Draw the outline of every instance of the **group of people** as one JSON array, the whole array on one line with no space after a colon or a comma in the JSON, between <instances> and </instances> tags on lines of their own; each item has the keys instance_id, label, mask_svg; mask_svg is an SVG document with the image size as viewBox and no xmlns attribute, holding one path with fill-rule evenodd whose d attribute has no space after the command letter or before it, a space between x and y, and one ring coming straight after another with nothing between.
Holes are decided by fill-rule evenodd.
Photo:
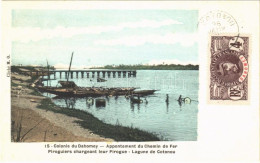
<instances>
[{"instance_id":1,"label":"group of people","mask_svg":"<svg viewBox=\"0 0 260 163\"><path fill-rule=\"evenodd\" d=\"M182 95L180 95L177 101L178 101L179 105L181 106L183 101L185 100L182 98ZM169 96L170 95L166 94L166 101L165 99L166 104L169 104Z\"/></svg>"}]
</instances>

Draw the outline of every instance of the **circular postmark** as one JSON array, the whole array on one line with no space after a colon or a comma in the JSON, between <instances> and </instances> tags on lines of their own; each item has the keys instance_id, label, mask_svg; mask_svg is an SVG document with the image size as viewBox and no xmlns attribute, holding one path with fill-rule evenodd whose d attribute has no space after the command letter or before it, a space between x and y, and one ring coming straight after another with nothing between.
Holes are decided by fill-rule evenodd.
<instances>
[{"instance_id":1,"label":"circular postmark","mask_svg":"<svg viewBox=\"0 0 260 163\"><path fill-rule=\"evenodd\" d=\"M198 28L200 32L204 32L212 34L218 35L222 33L232 33L237 35L238 37L239 33L239 27L237 22L232 15L224 11L218 10L214 10L216 11L211 11L206 14L200 18L198 24Z\"/></svg>"}]
</instances>

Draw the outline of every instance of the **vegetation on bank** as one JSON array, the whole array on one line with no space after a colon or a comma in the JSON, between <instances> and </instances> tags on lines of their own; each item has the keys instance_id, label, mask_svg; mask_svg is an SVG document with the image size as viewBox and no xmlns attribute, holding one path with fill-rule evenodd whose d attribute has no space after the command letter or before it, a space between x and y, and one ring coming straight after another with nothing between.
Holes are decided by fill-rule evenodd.
<instances>
[{"instance_id":1,"label":"vegetation on bank","mask_svg":"<svg viewBox=\"0 0 260 163\"><path fill-rule=\"evenodd\" d=\"M11 85L12 87L16 87L20 85L15 83L12 81L11 81Z\"/></svg>"},{"instance_id":2,"label":"vegetation on bank","mask_svg":"<svg viewBox=\"0 0 260 163\"><path fill-rule=\"evenodd\" d=\"M23 81L26 82L30 83L36 80L39 76L33 75L32 76L28 73L24 73L24 71L23 71L19 68L25 69L29 71L37 71L36 68L47 68L45 67L41 67L25 66L11 66L11 72L17 72L15 73L26 75L31 77L32 78L27 80Z\"/></svg>"},{"instance_id":3,"label":"vegetation on bank","mask_svg":"<svg viewBox=\"0 0 260 163\"><path fill-rule=\"evenodd\" d=\"M140 64L134 65L126 65L120 64L122 65L108 65L101 67L94 67L91 69L119 69L136 70L199 70L199 65L193 65L189 64L189 65L172 64L168 64L152 65L144 65Z\"/></svg>"},{"instance_id":4,"label":"vegetation on bank","mask_svg":"<svg viewBox=\"0 0 260 163\"><path fill-rule=\"evenodd\" d=\"M37 89L30 87L32 91L33 92L28 93L31 95L38 96L42 96L42 95Z\"/></svg>"},{"instance_id":5,"label":"vegetation on bank","mask_svg":"<svg viewBox=\"0 0 260 163\"><path fill-rule=\"evenodd\" d=\"M32 77L31 75L31 79L25 80L25 82L31 83L37 79L38 79L38 76L33 75Z\"/></svg>"},{"instance_id":6,"label":"vegetation on bank","mask_svg":"<svg viewBox=\"0 0 260 163\"><path fill-rule=\"evenodd\" d=\"M29 71L34 71L35 69L35 67L31 66L11 66L11 72L15 72L19 73L23 72L19 69L21 68L25 69Z\"/></svg>"},{"instance_id":7,"label":"vegetation on bank","mask_svg":"<svg viewBox=\"0 0 260 163\"><path fill-rule=\"evenodd\" d=\"M58 107L50 100L52 99L43 99L39 105L37 107L41 109L45 109L47 111L52 111L56 113L60 113L73 117L81 119L75 122L79 124L84 128L89 129L94 133L107 138L111 138L115 140L116 141L159 141L159 138L154 135L153 134L136 128L130 127L125 127L121 126L118 122L116 125L107 124L101 121L95 117L91 114L84 111L68 108L62 107Z\"/></svg>"},{"instance_id":8,"label":"vegetation on bank","mask_svg":"<svg viewBox=\"0 0 260 163\"><path fill-rule=\"evenodd\" d=\"M11 72L23 73L24 72L20 69L25 69L29 71L37 71L37 69L42 69L46 70L49 68L46 66L11 66ZM50 71L51 70L53 70L56 69L52 66L49 66Z\"/></svg>"}]
</instances>

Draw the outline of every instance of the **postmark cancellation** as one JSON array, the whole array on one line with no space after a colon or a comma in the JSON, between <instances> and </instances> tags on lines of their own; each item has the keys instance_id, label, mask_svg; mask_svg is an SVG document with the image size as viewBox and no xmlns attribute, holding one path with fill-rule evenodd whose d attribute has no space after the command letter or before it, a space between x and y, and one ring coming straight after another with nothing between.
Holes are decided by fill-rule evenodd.
<instances>
[{"instance_id":1,"label":"postmark cancellation","mask_svg":"<svg viewBox=\"0 0 260 163\"><path fill-rule=\"evenodd\" d=\"M249 69L249 40L250 42L249 36L235 36L225 35L219 36L210 36L210 64L209 68L210 76L210 84L209 88L210 92L209 100L212 101L224 102L233 101L248 102L248 77L250 72Z\"/></svg>"}]
</instances>

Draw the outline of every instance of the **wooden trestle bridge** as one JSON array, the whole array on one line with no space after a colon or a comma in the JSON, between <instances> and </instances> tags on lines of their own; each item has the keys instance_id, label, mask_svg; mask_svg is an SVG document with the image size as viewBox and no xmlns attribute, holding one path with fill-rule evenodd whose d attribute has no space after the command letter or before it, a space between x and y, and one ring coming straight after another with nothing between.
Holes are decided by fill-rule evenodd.
<instances>
[{"instance_id":1,"label":"wooden trestle bridge","mask_svg":"<svg viewBox=\"0 0 260 163\"><path fill-rule=\"evenodd\" d=\"M73 78L74 77L79 78L79 77L83 78L86 76L87 78L91 77L93 78L96 76L105 78L107 74L107 76L109 79L112 75L114 79L115 78L117 77L119 78L124 77L122 78L129 77L136 77L137 72L135 71L137 70L92 70L90 69L86 70L69 70L71 71L65 70L52 70L46 71L48 70L40 71L35 70L31 71L24 71L25 74L32 76L48 76L49 80L52 74L55 80L58 75L59 75L60 78L65 77L66 79L69 74L69 78ZM65 76L62 75L65 74Z\"/></svg>"}]
</instances>

